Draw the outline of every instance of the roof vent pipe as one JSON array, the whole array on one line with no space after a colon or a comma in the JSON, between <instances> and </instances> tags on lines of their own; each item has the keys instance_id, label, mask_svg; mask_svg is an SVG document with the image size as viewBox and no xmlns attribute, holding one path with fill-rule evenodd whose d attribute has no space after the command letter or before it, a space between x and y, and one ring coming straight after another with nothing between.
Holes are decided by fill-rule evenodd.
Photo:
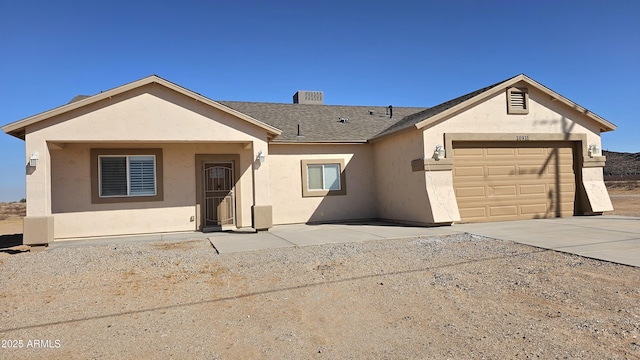
<instances>
[{"instance_id":1,"label":"roof vent pipe","mask_svg":"<svg viewBox=\"0 0 640 360\"><path fill-rule=\"evenodd\" d=\"M393 118L393 106L391 105L389 105L387 109L388 109L389 118Z\"/></svg>"},{"instance_id":2,"label":"roof vent pipe","mask_svg":"<svg viewBox=\"0 0 640 360\"><path fill-rule=\"evenodd\" d=\"M300 124L298 122L297 128L297 132L296 139L299 140L304 139L305 137L305 136L301 134Z\"/></svg>"}]
</instances>

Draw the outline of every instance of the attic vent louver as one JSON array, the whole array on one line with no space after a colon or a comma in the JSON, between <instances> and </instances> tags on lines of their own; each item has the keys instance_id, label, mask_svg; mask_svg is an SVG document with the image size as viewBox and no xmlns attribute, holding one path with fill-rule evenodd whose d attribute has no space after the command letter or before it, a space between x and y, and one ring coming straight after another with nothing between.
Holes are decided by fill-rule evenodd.
<instances>
[{"instance_id":1,"label":"attic vent louver","mask_svg":"<svg viewBox=\"0 0 640 360\"><path fill-rule=\"evenodd\" d=\"M306 91L300 90L295 93L293 97L293 104L310 104L323 105L323 91Z\"/></svg>"},{"instance_id":2,"label":"attic vent louver","mask_svg":"<svg viewBox=\"0 0 640 360\"><path fill-rule=\"evenodd\" d=\"M507 89L507 110L508 114L528 114L529 109L528 104L528 89L524 88L514 88L516 87Z\"/></svg>"}]
</instances>

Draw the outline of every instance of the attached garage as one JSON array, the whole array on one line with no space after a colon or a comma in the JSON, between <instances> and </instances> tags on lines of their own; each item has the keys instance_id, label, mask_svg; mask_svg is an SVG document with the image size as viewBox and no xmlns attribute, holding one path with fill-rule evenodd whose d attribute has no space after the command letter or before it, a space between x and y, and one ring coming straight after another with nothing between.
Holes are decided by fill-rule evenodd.
<instances>
[{"instance_id":1,"label":"attached garage","mask_svg":"<svg viewBox=\"0 0 640 360\"><path fill-rule=\"evenodd\" d=\"M573 142L473 142L461 141L453 143L453 184L462 222L480 222L573 216L574 212L576 182Z\"/></svg>"}]
</instances>

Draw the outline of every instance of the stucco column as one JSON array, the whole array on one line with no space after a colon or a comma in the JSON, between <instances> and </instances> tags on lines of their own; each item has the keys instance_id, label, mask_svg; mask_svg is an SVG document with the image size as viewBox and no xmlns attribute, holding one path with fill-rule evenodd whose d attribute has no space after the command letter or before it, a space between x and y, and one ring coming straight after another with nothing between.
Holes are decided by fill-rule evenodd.
<instances>
[{"instance_id":1,"label":"stucco column","mask_svg":"<svg viewBox=\"0 0 640 360\"><path fill-rule=\"evenodd\" d=\"M253 195L252 218L252 226L257 230L267 230L272 227L273 223L272 216L272 208L270 198L269 169L269 162L268 143L265 141L254 141L252 146L253 154Z\"/></svg>"},{"instance_id":2,"label":"stucco column","mask_svg":"<svg viewBox=\"0 0 640 360\"><path fill-rule=\"evenodd\" d=\"M35 135L27 134L25 138L26 189L27 209L23 227L23 243L26 245L46 245L53 241L54 235L54 220L51 211L51 163L49 150L45 140ZM36 166L30 166L30 158L34 155L38 156L38 162Z\"/></svg>"}]
</instances>

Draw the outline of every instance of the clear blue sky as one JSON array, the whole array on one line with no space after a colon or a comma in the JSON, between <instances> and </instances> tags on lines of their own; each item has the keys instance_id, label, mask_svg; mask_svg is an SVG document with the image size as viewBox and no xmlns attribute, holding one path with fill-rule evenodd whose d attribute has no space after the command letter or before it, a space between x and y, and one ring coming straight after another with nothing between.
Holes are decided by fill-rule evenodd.
<instances>
[{"instance_id":1,"label":"clear blue sky","mask_svg":"<svg viewBox=\"0 0 640 360\"><path fill-rule=\"evenodd\" d=\"M64 104L77 94L94 94L154 74L213 99L278 102L289 102L296 89L325 91L325 104L431 106L507 78L522 72L619 126L616 132L603 134L603 149L639 153L638 88L640 81L640 1L402 1L143 1L61 1L0 0L0 122L1 126ZM0 202L24 198L25 166L24 142L0 132Z\"/></svg>"}]
</instances>

